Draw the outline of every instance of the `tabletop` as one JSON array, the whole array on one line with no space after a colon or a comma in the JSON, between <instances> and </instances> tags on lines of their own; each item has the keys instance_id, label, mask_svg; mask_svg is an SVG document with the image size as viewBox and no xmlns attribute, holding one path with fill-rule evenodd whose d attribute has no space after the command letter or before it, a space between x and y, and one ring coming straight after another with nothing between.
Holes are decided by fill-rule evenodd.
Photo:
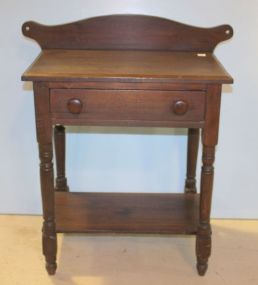
<instances>
[{"instance_id":1,"label":"tabletop","mask_svg":"<svg viewBox=\"0 0 258 285\"><path fill-rule=\"evenodd\" d=\"M113 81L119 79L126 81L146 81L150 80L154 81L185 82L218 83L232 83L232 79L212 53L185 52L163 51L143 51L121 50L76 50L54 49L43 50L39 56L22 76L22 80L43 81L79 81L96 80Z\"/></svg>"}]
</instances>

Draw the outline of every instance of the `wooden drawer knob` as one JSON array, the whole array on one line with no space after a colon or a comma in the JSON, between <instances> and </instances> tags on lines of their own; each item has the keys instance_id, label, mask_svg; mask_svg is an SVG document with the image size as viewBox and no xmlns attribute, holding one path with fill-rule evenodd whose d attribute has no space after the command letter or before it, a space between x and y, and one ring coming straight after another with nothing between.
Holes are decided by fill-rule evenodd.
<instances>
[{"instance_id":1,"label":"wooden drawer knob","mask_svg":"<svg viewBox=\"0 0 258 285\"><path fill-rule=\"evenodd\" d=\"M173 112L177 115L183 115L187 112L188 108L188 103L186 101L180 100L178 100L174 102L173 107Z\"/></svg>"},{"instance_id":2,"label":"wooden drawer knob","mask_svg":"<svg viewBox=\"0 0 258 285\"><path fill-rule=\"evenodd\" d=\"M79 99L73 98L74 99L70 99L67 103L67 108L69 112L73 114L77 114L81 113L83 105L81 101Z\"/></svg>"}]
</instances>

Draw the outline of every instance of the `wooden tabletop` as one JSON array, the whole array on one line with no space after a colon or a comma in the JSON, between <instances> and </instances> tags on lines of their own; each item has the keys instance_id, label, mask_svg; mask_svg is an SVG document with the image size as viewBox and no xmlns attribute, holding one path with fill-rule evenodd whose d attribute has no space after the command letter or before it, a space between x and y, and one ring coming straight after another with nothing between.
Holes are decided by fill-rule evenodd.
<instances>
[{"instance_id":1,"label":"wooden tabletop","mask_svg":"<svg viewBox=\"0 0 258 285\"><path fill-rule=\"evenodd\" d=\"M100 50L76 50L51 49L47 50L43 50L39 56L23 75L21 80L28 81L116 81L135 82L139 81L182 82L215 83L232 83L233 79L224 69L215 56L211 53L183 52L159 51Z\"/></svg>"}]
</instances>

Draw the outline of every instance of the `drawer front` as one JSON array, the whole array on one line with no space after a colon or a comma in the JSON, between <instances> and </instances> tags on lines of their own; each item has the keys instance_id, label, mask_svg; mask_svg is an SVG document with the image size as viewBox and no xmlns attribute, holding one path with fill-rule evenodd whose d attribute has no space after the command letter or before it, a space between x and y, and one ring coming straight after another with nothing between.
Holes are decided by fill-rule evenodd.
<instances>
[{"instance_id":1,"label":"drawer front","mask_svg":"<svg viewBox=\"0 0 258 285\"><path fill-rule=\"evenodd\" d=\"M115 120L120 120L155 121L188 121L199 122L204 120L205 98L205 92L201 91L175 91L119 90L75 89L51 89L50 98L50 107L52 114L56 117L69 118L73 119L78 118L92 121Z\"/></svg>"}]
</instances>

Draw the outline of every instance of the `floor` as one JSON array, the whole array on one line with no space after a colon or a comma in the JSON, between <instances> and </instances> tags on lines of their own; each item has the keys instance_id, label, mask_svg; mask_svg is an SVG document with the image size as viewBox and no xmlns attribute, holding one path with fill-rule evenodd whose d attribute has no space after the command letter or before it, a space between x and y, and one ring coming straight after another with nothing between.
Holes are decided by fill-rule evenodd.
<instances>
[{"instance_id":1,"label":"floor","mask_svg":"<svg viewBox=\"0 0 258 285\"><path fill-rule=\"evenodd\" d=\"M210 259L208 272L205 277L198 277L195 268L195 256L194 252L195 242L194 237L172 236L106 236L65 234L58 236L58 269L55 276L49 278L44 269L44 262L41 252L41 217L35 216L1 216L0 217L0 285L33 285L48 284L57 285L62 284L77 285L133 285L166 285L177 284L181 285L224 284L236 285L241 284L258 285L258 221L216 220L212 220L213 230L213 251Z\"/></svg>"}]
</instances>

